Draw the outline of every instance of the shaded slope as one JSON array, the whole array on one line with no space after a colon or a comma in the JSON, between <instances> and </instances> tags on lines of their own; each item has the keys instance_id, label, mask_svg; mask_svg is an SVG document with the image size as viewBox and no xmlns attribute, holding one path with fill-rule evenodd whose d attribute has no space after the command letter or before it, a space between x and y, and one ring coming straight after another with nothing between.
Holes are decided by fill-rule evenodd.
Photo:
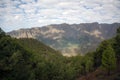
<instances>
[{"instance_id":1,"label":"shaded slope","mask_svg":"<svg viewBox=\"0 0 120 80\"><path fill-rule=\"evenodd\" d=\"M35 57L40 56L46 59L53 60L57 58L58 60L64 57L59 53L61 52L56 51L48 46L44 44L37 40L30 38L20 38L22 39L18 39L18 43L27 50L32 53L33 53L33 55L37 56Z\"/></svg>"}]
</instances>

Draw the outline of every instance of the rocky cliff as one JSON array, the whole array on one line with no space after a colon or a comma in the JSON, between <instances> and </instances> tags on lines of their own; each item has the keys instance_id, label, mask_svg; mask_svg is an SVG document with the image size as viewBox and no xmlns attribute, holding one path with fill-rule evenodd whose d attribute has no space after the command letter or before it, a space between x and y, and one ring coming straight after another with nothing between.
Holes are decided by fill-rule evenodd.
<instances>
[{"instance_id":1,"label":"rocky cliff","mask_svg":"<svg viewBox=\"0 0 120 80\"><path fill-rule=\"evenodd\" d=\"M87 52L95 50L100 42L103 40L108 39L114 36L118 27L120 27L120 23L106 24L107 23L101 24L100 24L96 22L92 23L88 23L74 24L65 24L67 23L59 24L54 24L46 26L41 27L37 27L28 29L22 29L14 31L13 31L6 33L12 36L12 37L21 38L32 38L37 39L50 46L57 50L61 51L64 55L75 55L80 53L81 54L87 53Z\"/></svg>"}]
</instances>

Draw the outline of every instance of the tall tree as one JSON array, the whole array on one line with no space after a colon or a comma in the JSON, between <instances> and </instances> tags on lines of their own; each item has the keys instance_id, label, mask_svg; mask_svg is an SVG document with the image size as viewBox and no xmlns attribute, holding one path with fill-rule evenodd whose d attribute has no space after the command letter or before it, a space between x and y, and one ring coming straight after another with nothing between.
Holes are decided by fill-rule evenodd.
<instances>
[{"instance_id":1,"label":"tall tree","mask_svg":"<svg viewBox=\"0 0 120 80\"><path fill-rule=\"evenodd\" d=\"M102 62L102 61L101 58L102 60L102 55L104 51L104 49L105 51L108 45L109 44L111 43L107 40L103 40L105 41L102 41L100 45L98 47L94 53L94 67L96 68L100 66L101 66Z\"/></svg>"},{"instance_id":2,"label":"tall tree","mask_svg":"<svg viewBox=\"0 0 120 80\"><path fill-rule=\"evenodd\" d=\"M108 47L107 45L106 51L105 49L102 55L102 67L106 70L108 71L108 75L110 75L111 71L115 70L116 66L116 58L115 53L112 47L111 46L110 44Z\"/></svg>"},{"instance_id":3,"label":"tall tree","mask_svg":"<svg viewBox=\"0 0 120 80\"><path fill-rule=\"evenodd\" d=\"M5 32L0 28L0 40L4 35L5 37Z\"/></svg>"},{"instance_id":4,"label":"tall tree","mask_svg":"<svg viewBox=\"0 0 120 80\"><path fill-rule=\"evenodd\" d=\"M118 60L120 57L120 26L117 30L117 34L115 38L115 42L114 47Z\"/></svg>"}]
</instances>

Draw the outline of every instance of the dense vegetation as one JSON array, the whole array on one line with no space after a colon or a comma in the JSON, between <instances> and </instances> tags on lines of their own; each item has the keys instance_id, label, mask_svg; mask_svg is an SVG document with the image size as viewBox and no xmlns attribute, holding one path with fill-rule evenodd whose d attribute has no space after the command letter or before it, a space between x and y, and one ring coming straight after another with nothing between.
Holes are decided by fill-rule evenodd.
<instances>
[{"instance_id":1,"label":"dense vegetation","mask_svg":"<svg viewBox=\"0 0 120 80\"><path fill-rule=\"evenodd\" d=\"M97 51L87 53L85 56L80 56L80 55L73 57L65 57L60 54L60 52L56 51L40 42L34 39L26 39L28 38L23 39L19 39L11 38L10 36L6 35L2 29L0 29L0 80L75 80L79 77L83 76L84 75L88 75L89 73L94 71L99 68L107 73L107 75L112 75L110 74L115 73L118 68L117 68L120 61L119 59L120 57L120 42L119 44L120 38L120 27L117 31L117 33L116 37L112 38L113 39L103 41L96 50ZM119 75L118 77L117 75L116 80L118 79L119 80Z\"/></svg>"}]
</instances>

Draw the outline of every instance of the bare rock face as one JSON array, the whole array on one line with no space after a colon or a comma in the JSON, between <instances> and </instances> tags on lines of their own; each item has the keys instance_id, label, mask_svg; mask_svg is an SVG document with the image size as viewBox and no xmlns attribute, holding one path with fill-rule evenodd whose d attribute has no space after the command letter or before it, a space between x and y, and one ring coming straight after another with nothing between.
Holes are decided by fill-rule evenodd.
<instances>
[{"instance_id":1,"label":"bare rock face","mask_svg":"<svg viewBox=\"0 0 120 80\"><path fill-rule=\"evenodd\" d=\"M48 45L52 47L57 50L60 50L63 54L64 55L75 55L79 53L83 54L96 49L99 43L103 40L108 39L114 36L115 36L117 28L120 27L120 23L106 24L100 24L96 22L94 23L86 23L76 24L72 24L70 25L65 23L61 24L55 24L42 27L38 27L29 29L22 29L14 31L12 31L6 34L13 36L11 37L20 38L33 38L39 40Z\"/></svg>"}]
</instances>

